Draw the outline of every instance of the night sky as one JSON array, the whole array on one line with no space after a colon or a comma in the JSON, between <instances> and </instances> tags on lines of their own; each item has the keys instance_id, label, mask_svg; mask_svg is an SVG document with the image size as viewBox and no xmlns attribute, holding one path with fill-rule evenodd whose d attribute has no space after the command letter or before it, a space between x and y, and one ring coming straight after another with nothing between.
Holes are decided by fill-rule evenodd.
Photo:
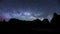
<instances>
[{"instance_id":1,"label":"night sky","mask_svg":"<svg viewBox=\"0 0 60 34\"><path fill-rule=\"evenodd\" d=\"M59 14L60 14L60 0L0 0L0 16L4 18L10 19L11 18L15 18L21 20L28 20L26 21L30 20L28 21L34 20L38 18L38 19L43 20L44 18L48 18L50 20L53 16L54 11L55 12Z\"/></svg>"}]
</instances>

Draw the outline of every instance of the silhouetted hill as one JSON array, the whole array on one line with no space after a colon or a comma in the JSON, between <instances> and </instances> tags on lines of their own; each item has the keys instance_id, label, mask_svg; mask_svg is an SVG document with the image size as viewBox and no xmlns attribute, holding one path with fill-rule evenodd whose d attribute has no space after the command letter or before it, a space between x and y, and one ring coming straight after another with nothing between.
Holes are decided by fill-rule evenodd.
<instances>
[{"instance_id":1,"label":"silhouetted hill","mask_svg":"<svg viewBox=\"0 0 60 34\"><path fill-rule=\"evenodd\" d=\"M48 24L49 22L49 20L47 19L45 19L41 22L44 24Z\"/></svg>"},{"instance_id":2,"label":"silhouetted hill","mask_svg":"<svg viewBox=\"0 0 60 34\"><path fill-rule=\"evenodd\" d=\"M11 22L15 22L13 23L18 22L20 21L20 20L13 18L12 18L8 21Z\"/></svg>"},{"instance_id":3,"label":"silhouetted hill","mask_svg":"<svg viewBox=\"0 0 60 34\"><path fill-rule=\"evenodd\" d=\"M33 21L37 22L41 22L41 20L37 19Z\"/></svg>"}]
</instances>

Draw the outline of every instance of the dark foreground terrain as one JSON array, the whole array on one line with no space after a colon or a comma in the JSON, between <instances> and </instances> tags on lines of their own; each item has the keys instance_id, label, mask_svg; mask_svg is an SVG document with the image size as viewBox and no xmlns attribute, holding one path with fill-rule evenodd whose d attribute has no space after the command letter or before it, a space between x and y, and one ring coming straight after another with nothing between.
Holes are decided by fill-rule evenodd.
<instances>
[{"instance_id":1,"label":"dark foreground terrain","mask_svg":"<svg viewBox=\"0 0 60 34\"><path fill-rule=\"evenodd\" d=\"M40 32L59 32L60 28L60 15L57 15L55 12L54 15L50 23L48 20L49 19L43 19L45 20L41 21L38 19L37 19L33 21L24 21L12 18L13 19L11 19L7 22L6 23L4 19L3 23L1 20L0 22L0 31L3 32L28 32L26 33L31 32L35 32L33 33Z\"/></svg>"}]
</instances>

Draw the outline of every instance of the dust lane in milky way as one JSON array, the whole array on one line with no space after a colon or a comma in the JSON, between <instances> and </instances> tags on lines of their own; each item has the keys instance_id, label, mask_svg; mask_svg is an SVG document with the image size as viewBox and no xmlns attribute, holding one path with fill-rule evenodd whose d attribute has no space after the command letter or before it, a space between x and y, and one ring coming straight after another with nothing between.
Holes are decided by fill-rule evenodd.
<instances>
[{"instance_id":1,"label":"dust lane in milky way","mask_svg":"<svg viewBox=\"0 0 60 34\"><path fill-rule=\"evenodd\" d=\"M15 18L21 20L31 20L29 21L37 19L38 18L42 20L45 18L48 18L50 20L52 17L54 12L58 13L59 15L60 13L60 0L0 0L0 16L3 16L1 17L10 19L11 18Z\"/></svg>"}]
</instances>

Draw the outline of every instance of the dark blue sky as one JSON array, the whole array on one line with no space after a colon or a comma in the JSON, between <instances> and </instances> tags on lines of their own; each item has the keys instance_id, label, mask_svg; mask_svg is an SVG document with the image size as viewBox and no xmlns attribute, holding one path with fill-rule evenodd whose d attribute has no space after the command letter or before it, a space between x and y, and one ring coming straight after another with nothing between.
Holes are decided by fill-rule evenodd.
<instances>
[{"instance_id":1,"label":"dark blue sky","mask_svg":"<svg viewBox=\"0 0 60 34\"><path fill-rule=\"evenodd\" d=\"M2 16L8 18L14 18L22 20L33 20L37 18L38 18L42 20L44 18L46 18L51 19L54 12L58 13L59 15L60 13L60 0L0 0L0 16Z\"/></svg>"}]
</instances>

